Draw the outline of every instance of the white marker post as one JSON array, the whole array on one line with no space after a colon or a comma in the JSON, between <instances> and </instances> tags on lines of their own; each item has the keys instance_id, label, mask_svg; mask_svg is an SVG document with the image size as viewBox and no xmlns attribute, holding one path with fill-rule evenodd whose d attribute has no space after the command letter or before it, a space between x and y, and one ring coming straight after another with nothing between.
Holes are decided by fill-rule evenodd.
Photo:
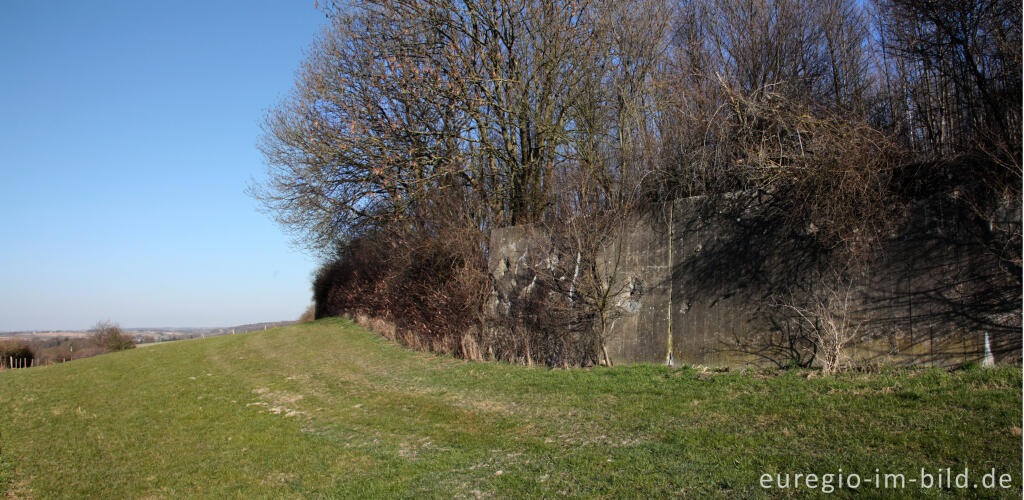
<instances>
[{"instance_id":1,"label":"white marker post","mask_svg":"<svg viewBox=\"0 0 1024 500\"><path fill-rule=\"evenodd\" d=\"M985 332L984 339L984 357L982 363L982 367L987 368L991 368L995 366L994 356L993 355L991 349L989 336L987 332Z\"/></svg>"}]
</instances>

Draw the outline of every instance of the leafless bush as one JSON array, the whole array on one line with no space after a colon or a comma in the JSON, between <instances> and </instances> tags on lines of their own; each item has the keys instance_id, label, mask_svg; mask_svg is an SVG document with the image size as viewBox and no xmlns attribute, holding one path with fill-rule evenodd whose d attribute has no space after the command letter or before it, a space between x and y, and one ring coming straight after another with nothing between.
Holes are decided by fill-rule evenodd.
<instances>
[{"instance_id":1,"label":"leafless bush","mask_svg":"<svg viewBox=\"0 0 1024 500\"><path fill-rule=\"evenodd\" d=\"M743 135L760 131L758 117L737 106L737 95L756 102L771 94L773 101L793 104L812 112L810 117L829 112L862 121L873 104L868 19L862 7L852 0L772 0L761 2L739 2L728 0L688 0L679 3L675 35L661 72L662 142L664 162L660 167L670 197L720 193L757 187L757 179L748 179L736 163L750 160Z\"/></svg>"},{"instance_id":2,"label":"leafless bush","mask_svg":"<svg viewBox=\"0 0 1024 500\"><path fill-rule=\"evenodd\" d=\"M831 280L821 284L819 288L802 298L790 296L782 305L796 315L805 325L806 338L813 344L816 358L824 374L833 374L851 365L852 361L848 356L847 349L861 334L863 325L855 316L855 283L852 279L836 274Z\"/></svg>"},{"instance_id":3,"label":"leafless bush","mask_svg":"<svg viewBox=\"0 0 1024 500\"><path fill-rule=\"evenodd\" d=\"M898 212L898 200L890 194L890 177L899 155L885 136L865 123L829 112L813 109L766 86L749 95L730 88L725 88L732 119L736 143L740 156L734 166L749 185L766 191L788 202L786 218L791 224L802 226L824 244L839 251L838 259L866 259L872 255Z\"/></svg>"},{"instance_id":4,"label":"leafless bush","mask_svg":"<svg viewBox=\"0 0 1024 500\"><path fill-rule=\"evenodd\" d=\"M135 342L128 336L127 336L117 324L107 321L101 321L90 329L90 341L95 345L101 348L106 352L112 352L135 348Z\"/></svg>"}]
</instances>

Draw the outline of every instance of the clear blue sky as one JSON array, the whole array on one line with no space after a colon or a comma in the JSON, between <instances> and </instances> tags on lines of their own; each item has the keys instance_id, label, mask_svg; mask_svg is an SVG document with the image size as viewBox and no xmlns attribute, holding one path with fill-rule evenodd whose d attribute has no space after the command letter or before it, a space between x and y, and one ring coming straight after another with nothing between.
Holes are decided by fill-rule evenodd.
<instances>
[{"instance_id":1,"label":"clear blue sky","mask_svg":"<svg viewBox=\"0 0 1024 500\"><path fill-rule=\"evenodd\" d=\"M81 329L108 318L125 326L220 326L297 318L310 302L310 277L317 259L291 246L288 237L244 192L247 183L265 176L265 164L257 148L262 114L289 91L304 52L326 20L312 0L244 1L78 1L0 0L0 330Z\"/></svg>"}]
</instances>

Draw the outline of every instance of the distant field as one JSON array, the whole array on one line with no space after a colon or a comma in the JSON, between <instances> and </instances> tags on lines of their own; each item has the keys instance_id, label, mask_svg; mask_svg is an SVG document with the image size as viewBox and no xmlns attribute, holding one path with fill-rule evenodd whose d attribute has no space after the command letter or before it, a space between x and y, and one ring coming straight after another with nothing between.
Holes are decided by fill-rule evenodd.
<instances>
[{"instance_id":1,"label":"distant field","mask_svg":"<svg viewBox=\"0 0 1024 500\"><path fill-rule=\"evenodd\" d=\"M783 496L808 493L808 489L765 490L758 484L762 473L856 473L866 479L880 473L904 473L908 479L950 467L955 475L969 466L973 483L991 469L1012 475L1012 489L921 489L915 482L897 493L862 484L856 493L870 497L895 495L1021 497L1021 369L1013 367L948 372L932 369L805 379L807 372L755 373L705 373L697 369L642 366L563 371L464 361L402 350L346 321L333 319L258 332L173 343L158 349L138 349L40 368L0 372L0 496L36 498L319 497L548 497L552 496L619 497L667 496L714 497Z\"/></svg>"},{"instance_id":2,"label":"distant field","mask_svg":"<svg viewBox=\"0 0 1024 500\"><path fill-rule=\"evenodd\" d=\"M293 321L279 321L273 322L255 323L224 327L183 327L161 328L123 328L124 332L138 343L152 343L203 337L208 337L262 330L294 323ZM49 331L20 331L0 332L0 340L13 340L30 342L44 342L56 339L85 339L91 336L93 332L88 330L53 330Z\"/></svg>"}]
</instances>

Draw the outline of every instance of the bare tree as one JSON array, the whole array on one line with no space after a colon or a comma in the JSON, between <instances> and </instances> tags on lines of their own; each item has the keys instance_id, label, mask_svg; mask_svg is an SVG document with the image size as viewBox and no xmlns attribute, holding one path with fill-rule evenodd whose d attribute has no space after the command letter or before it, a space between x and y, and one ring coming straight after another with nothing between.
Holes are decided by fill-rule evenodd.
<instances>
[{"instance_id":1,"label":"bare tree","mask_svg":"<svg viewBox=\"0 0 1024 500\"><path fill-rule=\"evenodd\" d=\"M586 2L522 0L455 1L451 0L369 2L358 7L338 6L331 9L331 23L311 50L292 96L268 114L263 150L271 166L269 181L252 191L280 221L313 247L321 249L360 226L432 218L425 200L433 190L463 189L471 196L470 223L483 228L539 221L550 202L553 175L558 168L588 163L603 145L590 139L596 131L620 137L625 144L635 132L634 123L612 130L605 116L610 99L623 114L645 97L637 85L645 83L652 61L643 42L652 33L642 25L660 19L655 9L641 9L642 16L604 0ZM603 104L601 108L588 110L580 102Z\"/></svg>"},{"instance_id":2,"label":"bare tree","mask_svg":"<svg viewBox=\"0 0 1024 500\"><path fill-rule=\"evenodd\" d=\"M589 333L585 342L607 367L614 363L608 353L607 344L611 323L622 313L618 305L622 295L630 286L625 259L628 228L639 219L636 195L626 192L614 199L605 198L600 180L580 171L581 178L577 178L572 190L564 190L565 198L560 200L558 217L541 227L551 245L550 253L559 257L552 262L545 262L537 272L542 278L541 285L551 292L562 306L576 313L572 316L583 331Z\"/></svg>"},{"instance_id":3,"label":"bare tree","mask_svg":"<svg viewBox=\"0 0 1024 500\"><path fill-rule=\"evenodd\" d=\"M581 173L594 182L603 204L614 204L654 160L654 73L669 17L663 0L648 0L632 6L606 0L584 2L523 0L409 0L329 7L331 22L311 50L292 95L267 116L263 148L271 166L269 181L252 189L279 221L315 250L334 249L335 241L358 238L362 233L387 234L394 246L460 235L468 242L460 259L478 276L486 259L486 236L492 228L515 224L550 223L558 218L564 190L574 188L559 181Z\"/></svg>"},{"instance_id":4,"label":"bare tree","mask_svg":"<svg viewBox=\"0 0 1024 500\"><path fill-rule=\"evenodd\" d=\"M876 14L886 80L890 120L899 136L912 150L938 157L951 156L979 149L1005 168L1009 178L1002 180L1015 187L1020 185L1021 125L1021 10L1019 2L1004 0L875 0Z\"/></svg>"},{"instance_id":5,"label":"bare tree","mask_svg":"<svg viewBox=\"0 0 1024 500\"><path fill-rule=\"evenodd\" d=\"M90 339L92 343L107 352L112 352L135 348L135 342L127 335L123 331L117 324L107 321L100 321L90 329Z\"/></svg>"}]
</instances>

